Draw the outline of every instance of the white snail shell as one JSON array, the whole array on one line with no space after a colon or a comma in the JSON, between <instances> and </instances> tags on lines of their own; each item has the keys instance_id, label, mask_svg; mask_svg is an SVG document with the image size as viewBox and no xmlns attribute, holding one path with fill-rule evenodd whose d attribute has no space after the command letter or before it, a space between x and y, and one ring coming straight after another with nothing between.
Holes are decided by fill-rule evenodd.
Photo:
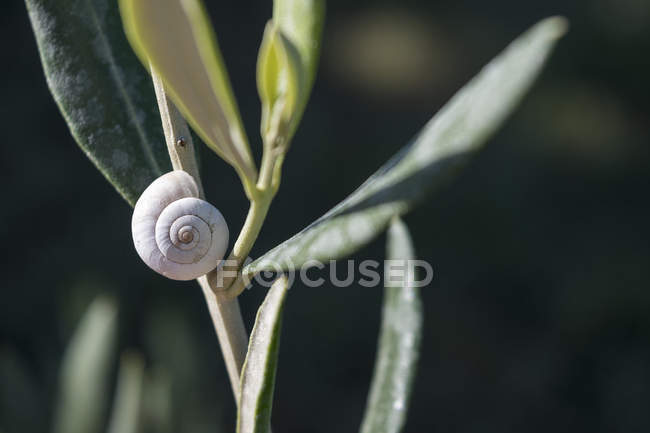
<instances>
[{"instance_id":1,"label":"white snail shell","mask_svg":"<svg viewBox=\"0 0 650 433\"><path fill-rule=\"evenodd\" d=\"M132 221L132 234L136 250L144 262L155 271L171 279L178 280L191 280L206 274L215 268L224 255L228 244L229 232L224 217L214 206L198 197L198 188L192 177L184 171L176 170L165 174L154 181L142 194L135 205Z\"/></svg>"}]
</instances>

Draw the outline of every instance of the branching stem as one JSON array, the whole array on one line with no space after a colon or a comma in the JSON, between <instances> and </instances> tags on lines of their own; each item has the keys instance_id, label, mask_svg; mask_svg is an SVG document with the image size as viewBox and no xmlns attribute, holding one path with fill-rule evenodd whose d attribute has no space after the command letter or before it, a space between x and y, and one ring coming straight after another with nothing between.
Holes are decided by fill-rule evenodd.
<instances>
[{"instance_id":1,"label":"branching stem","mask_svg":"<svg viewBox=\"0 0 650 433\"><path fill-rule=\"evenodd\" d=\"M248 338L237 299L227 296L225 292L210 286L208 279L204 276L197 280L203 291L211 318L219 341L236 402L239 400L239 383L241 371L247 350ZM174 105L168 98L161 79L153 69L151 71L167 145L172 165L175 170L184 170L193 177L200 191L201 198L204 198L203 189L194 149L193 141L187 124Z\"/></svg>"},{"instance_id":2,"label":"branching stem","mask_svg":"<svg viewBox=\"0 0 650 433\"><path fill-rule=\"evenodd\" d=\"M274 129L264 135L264 149L259 176L256 183L252 184L247 178L242 178L250 204L248 215L231 253L221 266L197 280L203 291L218 338L226 365L236 401L238 400L240 376L248 345L248 338L243 322L238 302L236 298L244 289L246 284L241 274L241 269L259 234L273 199L279 187L280 175L286 144L277 142L278 132ZM201 198L205 198L191 134L186 122L168 97L160 77L152 67L151 71L167 145L172 165L175 170L184 170L194 178L199 189Z\"/></svg>"}]
</instances>

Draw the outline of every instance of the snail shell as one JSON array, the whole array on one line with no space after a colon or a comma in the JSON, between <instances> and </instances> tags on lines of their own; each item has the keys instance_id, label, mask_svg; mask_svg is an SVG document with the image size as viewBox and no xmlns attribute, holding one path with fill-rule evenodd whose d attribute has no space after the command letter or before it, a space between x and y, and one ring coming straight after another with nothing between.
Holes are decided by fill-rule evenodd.
<instances>
[{"instance_id":1,"label":"snail shell","mask_svg":"<svg viewBox=\"0 0 650 433\"><path fill-rule=\"evenodd\" d=\"M144 262L155 271L171 279L178 280L191 280L206 274L215 268L224 255L228 244L229 232L224 217L214 206L199 198L198 188L192 177L184 171L176 170L165 174L154 181L143 193L136 203L132 219L132 234L136 250Z\"/></svg>"}]
</instances>

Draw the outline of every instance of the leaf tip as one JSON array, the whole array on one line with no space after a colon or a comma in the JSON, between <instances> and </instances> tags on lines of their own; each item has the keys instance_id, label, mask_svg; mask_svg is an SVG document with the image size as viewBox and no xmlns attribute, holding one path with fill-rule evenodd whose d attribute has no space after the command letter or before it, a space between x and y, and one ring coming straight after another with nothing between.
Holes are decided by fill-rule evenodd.
<instances>
[{"instance_id":1,"label":"leaf tip","mask_svg":"<svg viewBox=\"0 0 650 433\"><path fill-rule=\"evenodd\" d=\"M543 20L538 23L538 27L543 27L546 32L549 36L549 38L557 40L561 38L568 32L569 28L569 21L566 17L562 16L553 16L547 18Z\"/></svg>"}]
</instances>

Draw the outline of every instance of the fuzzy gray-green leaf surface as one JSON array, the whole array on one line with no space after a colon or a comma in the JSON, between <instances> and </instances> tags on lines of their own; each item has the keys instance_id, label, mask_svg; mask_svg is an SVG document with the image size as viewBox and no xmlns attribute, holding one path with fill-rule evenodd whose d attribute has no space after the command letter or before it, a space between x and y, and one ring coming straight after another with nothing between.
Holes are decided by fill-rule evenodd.
<instances>
[{"instance_id":1,"label":"fuzzy gray-green leaf surface","mask_svg":"<svg viewBox=\"0 0 650 433\"><path fill-rule=\"evenodd\" d=\"M254 327L250 339L248 351L241 375L241 386L237 427L237 433L270 433L270 421L278 358L282 313L285 299L288 289L288 282L286 276L281 276L272 286L258 311Z\"/></svg>"},{"instance_id":2,"label":"fuzzy gray-green leaf surface","mask_svg":"<svg viewBox=\"0 0 650 433\"><path fill-rule=\"evenodd\" d=\"M402 428L406 418L413 380L415 376L420 346L422 323L422 312L419 289L413 286L407 278L408 272L404 272L400 281L394 281L385 287L381 327L376 362L365 414L360 433L398 433ZM413 246L408 229L401 220L395 218L388 231L387 260L406 261L414 260Z\"/></svg>"},{"instance_id":3,"label":"fuzzy gray-green leaf surface","mask_svg":"<svg viewBox=\"0 0 650 433\"><path fill-rule=\"evenodd\" d=\"M356 251L383 231L394 216L403 214L409 210L431 190L444 184L470 156L476 152L506 119L532 84L558 39L565 33L567 25L563 18L554 17L541 21L513 42L508 48L485 67L478 75L456 94L424 128L417 137L344 201L299 233L270 251L244 268L244 274L251 275L264 270L287 270L293 267L299 268L311 260L327 261L344 257Z\"/></svg>"},{"instance_id":4,"label":"fuzzy gray-green leaf surface","mask_svg":"<svg viewBox=\"0 0 650 433\"><path fill-rule=\"evenodd\" d=\"M143 190L157 177L170 168L153 89L149 76L133 53L125 38L116 1L94 0L26 0L27 7L49 87L75 139L84 152L127 201L133 205ZM44 145L61 146L53 142Z\"/></svg>"}]
</instances>

